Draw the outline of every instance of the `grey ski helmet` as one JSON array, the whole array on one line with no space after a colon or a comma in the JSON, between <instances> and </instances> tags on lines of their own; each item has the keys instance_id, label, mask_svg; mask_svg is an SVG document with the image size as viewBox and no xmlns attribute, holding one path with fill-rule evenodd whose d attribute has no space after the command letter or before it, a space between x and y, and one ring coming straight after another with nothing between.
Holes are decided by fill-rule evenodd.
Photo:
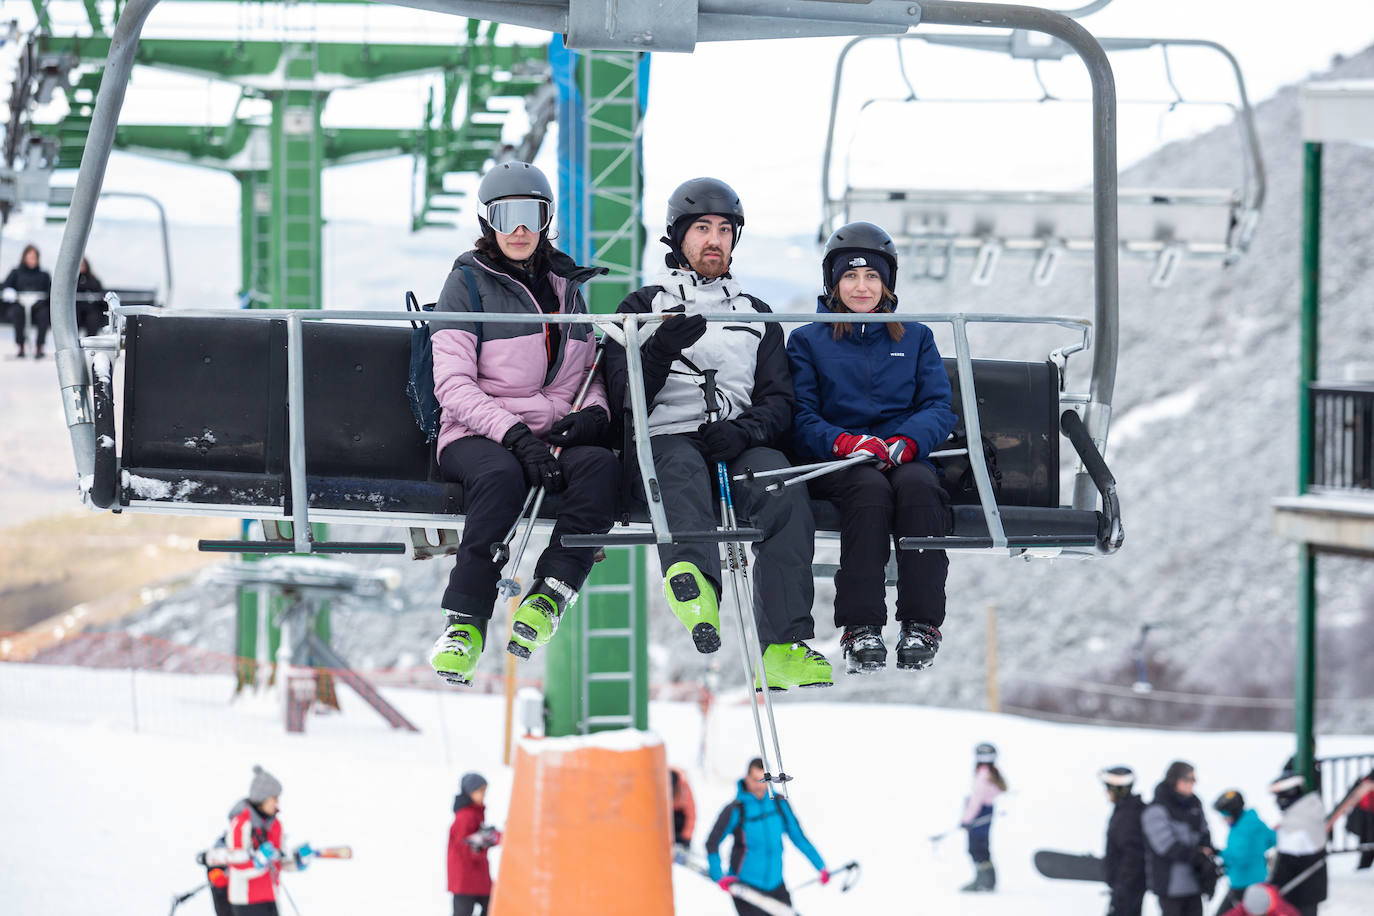
<instances>
[{"instance_id":1,"label":"grey ski helmet","mask_svg":"<svg viewBox=\"0 0 1374 916\"><path fill-rule=\"evenodd\" d=\"M679 253L682 239L692 220L703 215L718 215L727 219L733 227L734 241L737 246L745 222L743 209L737 194L728 184L716 178L701 177L683 182L673 191L668 200L666 223L666 236L664 240L675 253Z\"/></svg>"},{"instance_id":2,"label":"grey ski helmet","mask_svg":"<svg viewBox=\"0 0 1374 916\"><path fill-rule=\"evenodd\" d=\"M896 246L889 233L876 224L865 221L855 221L842 226L831 235L825 246L822 263L823 281L825 293L829 296L835 285L832 278L836 262L844 256L851 254L862 254L873 255L885 262L887 269L886 284L890 290L895 290L898 263Z\"/></svg>"},{"instance_id":3,"label":"grey ski helmet","mask_svg":"<svg viewBox=\"0 0 1374 916\"><path fill-rule=\"evenodd\" d=\"M975 756L975 762L979 764L995 764L997 757L997 749L990 743L985 742L977 745L974 752Z\"/></svg>"},{"instance_id":4,"label":"grey ski helmet","mask_svg":"<svg viewBox=\"0 0 1374 916\"><path fill-rule=\"evenodd\" d=\"M529 197L546 201L552 206L554 198L550 183L541 170L531 164L517 161L509 161L496 164L484 175L479 185L477 195L480 202L484 207L495 200L508 197Z\"/></svg>"}]
</instances>

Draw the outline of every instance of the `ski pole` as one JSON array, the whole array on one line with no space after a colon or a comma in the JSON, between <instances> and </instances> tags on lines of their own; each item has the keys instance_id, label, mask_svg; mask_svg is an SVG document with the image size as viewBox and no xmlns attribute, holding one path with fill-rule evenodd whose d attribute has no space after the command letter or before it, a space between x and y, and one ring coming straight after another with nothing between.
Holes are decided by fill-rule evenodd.
<instances>
[{"instance_id":1,"label":"ski pole","mask_svg":"<svg viewBox=\"0 0 1374 916\"><path fill-rule=\"evenodd\" d=\"M841 874L846 874L845 879L840 884L840 893L846 893L856 884L860 874L860 866L856 860L849 862L830 871L830 878L832 882ZM819 883L821 879L817 876L793 886L793 890Z\"/></svg>"},{"instance_id":2,"label":"ski pole","mask_svg":"<svg viewBox=\"0 0 1374 916\"><path fill-rule=\"evenodd\" d=\"M876 456L866 453L847 456L843 459L827 463L823 466L790 478L785 481L771 483L764 488L766 492L777 492L787 487L812 479L852 467L864 462L874 460Z\"/></svg>"},{"instance_id":3,"label":"ski pole","mask_svg":"<svg viewBox=\"0 0 1374 916\"><path fill-rule=\"evenodd\" d=\"M169 915L174 914L181 904L193 897L209 886L205 881L191 891L178 895L173 895L171 909Z\"/></svg>"},{"instance_id":4,"label":"ski pole","mask_svg":"<svg viewBox=\"0 0 1374 916\"><path fill-rule=\"evenodd\" d=\"M750 679L761 686L778 774L773 776L756 701L751 705L761 759L765 764L765 783L770 797L776 795L787 798L786 783L792 778L786 774L780 752L762 648L758 640L757 625L747 567L748 561L743 542L726 540L723 544L731 577L731 586L742 642L741 662L745 670L747 692ZM717 461L717 473L722 524L727 532L736 530L737 525L726 462ZM721 410L717 396L716 379L717 369L703 370L704 383L703 388L708 423L720 420ZM744 602L749 602L750 619L745 621ZM778 792L773 789L773 782L779 783Z\"/></svg>"},{"instance_id":5,"label":"ski pole","mask_svg":"<svg viewBox=\"0 0 1374 916\"><path fill-rule=\"evenodd\" d=\"M930 836L929 839L933 846L937 844L951 834L959 830L964 830L988 824L993 818L1005 813L1000 811L995 811L991 814L977 818L966 825L960 825Z\"/></svg>"},{"instance_id":6,"label":"ski pole","mask_svg":"<svg viewBox=\"0 0 1374 916\"><path fill-rule=\"evenodd\" d=\"M521 522L528 512L527 523L513 564L508 567L512 573L518 569L522 559L545 495L545 489L541 484L530 488L520 513L513 522L503 541L490 545L493 560L505 565L510 556L510 545ZM604 348L599 344L595 349L593 361L572 405L570 413L581 409L601 361ZM507 598L519 595L520 586L512 576L505 576L498 581L498 593ZM555 458L561 455L563 446L553 448L552 453Z\"/></svg>"}]
</instances>

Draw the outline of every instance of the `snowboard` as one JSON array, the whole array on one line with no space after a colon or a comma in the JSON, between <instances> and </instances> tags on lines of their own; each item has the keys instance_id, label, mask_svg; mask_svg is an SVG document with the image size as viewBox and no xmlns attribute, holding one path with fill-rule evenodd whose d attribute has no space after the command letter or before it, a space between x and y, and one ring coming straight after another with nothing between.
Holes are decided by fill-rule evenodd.
<instances>
[{"instance_id":1,"label":"snowboard","mask_svg":"<svg viewBox=\"0 0 1374 916\"><path fill-rule=\"evenodd\" d=\"M751 886L738 882L730 885L728 892L731 896L750 904L770 916L800 916L794 908L783 902L767 896ZM711 881L708 868L699 860L679 855L674 858L675 863L707 879Z\"/></svg>"},{"instance_id":2,"label":"snowboard","mask_svg":"<svg viewBox=\"0 0 1374 916\"><path fill-rule=\"evenodd\" d=\"M1105 881L1102 858L1088 854L1076 854L1047 850L1039 850L1034 853L1034 867L1045 877L1055 879L1100 882Z\"/></svg>"}]
</instances>

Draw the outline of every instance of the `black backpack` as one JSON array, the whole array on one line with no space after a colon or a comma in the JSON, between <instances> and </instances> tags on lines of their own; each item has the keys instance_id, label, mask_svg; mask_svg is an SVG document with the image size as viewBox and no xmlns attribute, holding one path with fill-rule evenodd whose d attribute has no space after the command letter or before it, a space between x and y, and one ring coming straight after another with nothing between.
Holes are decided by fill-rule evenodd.
<instances>
[{"instance_id":1,"label":"black backpack","mask_svg":"<svg viewBox=\"0 0 1374 916\"><path fill-rule=\"evenodd\" d=\"M431 329L427 321L422 318L411 321L412 331L409 373L406 389L415 421L425 436L426 443L434 441L440 432L441 409L434 391L433 364ZM468 287L470 311L483 312L481 299L473 272L465 265L458 265L464 276ZM412 291L406 291L405 298L407 311L421 313L434 311L435 303L420 305ZM482 335L482 323L477 324L477 353L480 354Z\"/></svg>"}]
</instances>

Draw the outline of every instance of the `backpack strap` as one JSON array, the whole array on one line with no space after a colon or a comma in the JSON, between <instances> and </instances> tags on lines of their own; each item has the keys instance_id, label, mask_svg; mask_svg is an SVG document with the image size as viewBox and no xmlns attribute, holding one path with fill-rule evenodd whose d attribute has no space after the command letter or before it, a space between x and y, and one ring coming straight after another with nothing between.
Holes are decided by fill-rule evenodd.
<instances>
[{"instance_id":1,"label":"backpack strap","mask_svg":"<svg viewBox=\"0 0 1374 916\"><path fill-rule=\"evenodd\" d=\"M479 313L483 312L481 297L474 273L471 268L464 264L457 265L464 275L469 295L470 310ZM483 332L482 333L483 323L477 321L476 340L476 352L480 354Z\"/></svg>"}]
</instances>

